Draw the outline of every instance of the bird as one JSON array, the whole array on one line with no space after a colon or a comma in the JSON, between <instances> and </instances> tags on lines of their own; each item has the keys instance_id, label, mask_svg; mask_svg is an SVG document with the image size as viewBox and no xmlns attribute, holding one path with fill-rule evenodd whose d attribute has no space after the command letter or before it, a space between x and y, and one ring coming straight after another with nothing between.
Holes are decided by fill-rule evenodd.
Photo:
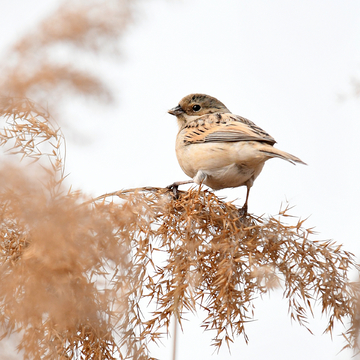
<instances>
[{"instance_id":1,"label":"bird","mask_svg":"<svg viewBox=\"0 0 360 360\"><path fill-rule=\"evenodd\" d=\"M175 150L180 167L193 180L176 182L168 187L176 188L180 185L189 183L204 184L215 190L226 188L247 187L245 203L241 209L242 214L247 214L249 194L255 180L261 172L266 161L272 158L279 158L293 163L307 164L295 156L274 147L275 139L253 122L241 116L233 114L223 103L214 97L199 93L193 93L182 98L178 105L167 112L170 114L176 116L179 130L177 134Z\"/></svg>"}]
</instances>

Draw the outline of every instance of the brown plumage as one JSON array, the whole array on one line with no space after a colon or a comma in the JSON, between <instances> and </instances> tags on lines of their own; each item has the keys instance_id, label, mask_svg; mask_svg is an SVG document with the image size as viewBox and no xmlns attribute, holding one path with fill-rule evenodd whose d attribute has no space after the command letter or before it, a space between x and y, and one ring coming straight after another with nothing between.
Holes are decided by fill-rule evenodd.
<instances>
[{"instance_id":1,"label":"brown plumage","mask_svg":"<svg viewBox=\"0 0 360 360\"><path fill-rule=\"evenodd\" d=\"M247 195L243 209L246 213L249 192L254 181L261 171L266 160L276 157L286 160L292 163L300 163L305 164L301 159L273 147L276 141L266 132L249 120L240 116L233 115L225 105L215 98L204 94L190 94L182 99L177 107L168 111L177 117L179 128L176 143L176 152L179 163L184 172L193 179L194 183L202 183L216 190L230 187L247 186Z\"/></svg>"}]
</instances>

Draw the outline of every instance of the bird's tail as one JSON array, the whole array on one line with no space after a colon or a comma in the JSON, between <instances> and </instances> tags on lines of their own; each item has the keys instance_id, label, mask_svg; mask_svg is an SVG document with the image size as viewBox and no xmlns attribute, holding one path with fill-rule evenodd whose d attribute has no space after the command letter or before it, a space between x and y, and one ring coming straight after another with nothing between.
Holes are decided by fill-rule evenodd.
<instances>
[{"instance_id":1,"label":"bird's tail","mask_svg":"<svg viewBox=\"0 0 360 360\"><path fill-rule=\"evenodd\" d=\"M261 152L267 155L271 158L276 157L286 160L292 163L292 164L299 163L306 165L308 165L307 164L297 157L295 156L278 149L271 146L267 146L265 145L263 149L259 149Z\"/></svg>"}]
</instances>

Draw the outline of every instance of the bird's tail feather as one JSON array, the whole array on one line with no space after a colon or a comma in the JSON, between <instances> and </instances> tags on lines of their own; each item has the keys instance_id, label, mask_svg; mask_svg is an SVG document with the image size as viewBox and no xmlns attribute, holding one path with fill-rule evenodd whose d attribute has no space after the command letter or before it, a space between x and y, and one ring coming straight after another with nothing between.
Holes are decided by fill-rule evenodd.
<instances>
[{"instance_id":1,"label":"bird's tail feather","mask_svg":"<svg viewBox=\"0 0 360 360\"><path fill-rule=\"evenodd\" d=\"M260 149L261 152L266 154L270 157L277 157L288 161L292 163L292 164L299 163L306 165L308 165L307 164L297 157L295 156L278 149L273 147L267 147L263 149Z\"/></svg>"}]
</instances>

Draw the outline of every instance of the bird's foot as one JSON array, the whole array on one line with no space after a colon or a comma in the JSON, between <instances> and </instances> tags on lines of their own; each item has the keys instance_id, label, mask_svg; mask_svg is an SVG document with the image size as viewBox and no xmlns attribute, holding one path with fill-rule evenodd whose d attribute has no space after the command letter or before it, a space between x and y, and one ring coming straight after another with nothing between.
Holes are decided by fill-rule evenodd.
<instances>
[{"instance_id":1,"label":"bird's foot","mask_svg":"<svg viewBox=\"0 0 360 360\"><path fill-rule=\"evenodd\" d=\"M178 187L181 185L192 183L194 182L191 180L186 180L188 181L183 181L175 182L172 184L167 186L166 188L172 191L174 198L177 199L179 198L179 194Z\"/></svg>"},{"instance_id":2,"label":"bird's foot","mask_svg":"<svg viewBox=\"0 0 360 360\"><path fill-rule=\"evenodd\" d=\"M167 186L166 188L170 190L171 191L174 198L177 199L179 198L178 186L180 186L175 183L172 184Z\"/></svg>"},{"instance_id":3,"label":"bird's foot","mask_svg":"<svg viewBox=\"0 0 360 360\"><path fill-rule=\"evenodd\" d=\"M244 217L248 214L247 209L248 211L248 207L246 203L245 203L241 209L239 209L239 214L240 218Z\"/></svg>"}]
</instances>

